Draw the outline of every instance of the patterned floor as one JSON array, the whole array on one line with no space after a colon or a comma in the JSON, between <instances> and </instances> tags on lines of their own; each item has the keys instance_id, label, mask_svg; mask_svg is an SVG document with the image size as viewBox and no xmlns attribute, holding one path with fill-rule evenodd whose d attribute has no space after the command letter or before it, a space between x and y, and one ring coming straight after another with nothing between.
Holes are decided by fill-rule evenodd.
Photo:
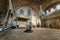
<instances>
[{"instance_id":1,"label":"patterned floor","mask_svg":"<svg viewBox=\"0 0 60 40\"><path fill-rule=\"evenodd\" d=\"M0 36L0 40L60 40L60 30L59 29L55 29L43 28L35 28L31 30L33 30L33 32L31 33L25 33L24 30L26 29L13 29L9 31L9 32L4 34L4 36L3 34L1 38Z\"/></svg>"}]
</instances>

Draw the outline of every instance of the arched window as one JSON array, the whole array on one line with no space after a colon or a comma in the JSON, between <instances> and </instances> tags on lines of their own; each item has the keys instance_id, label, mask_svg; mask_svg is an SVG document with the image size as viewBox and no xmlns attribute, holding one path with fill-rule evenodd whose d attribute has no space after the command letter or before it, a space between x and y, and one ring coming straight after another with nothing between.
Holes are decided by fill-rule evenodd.
<instances>
[{"instance_id":1,"label":"arched window","mask_svg":"<svg viewBox=\"0 0 60 40\"><path fill-rule=\"evenodd\" d=\"M31 16L31 10L28 10L27 13L28 16Z\"/></svg>"},{"instance_id":2,"label":"arched window","mask_svg":"<svg viewBox=\"0 0 60 40\"><path fill-rule=\"evenodd\" d=\"M20 9L20 14L24 14L24 10L22 9Z\"/></svg>"},{"instance_id":3,"label":"arched window","mask_svg":"<svg viewBox=\"0 0 60 40\"><path fill-rule=\"evenodd\" d=\"M48 15L49 11L49 10L47 10L46 12Z\"/></svg>"},{"instance_id":4,"label":"arched window","mask_svg":"<svg viewBox=\"0 0 60 40\"><path fill-rule=\"evenodd\" d=\"M51 12L55 11L54 8L49 9L51 10Z\"/></svg>"},{"instance_id":5,"label":"arched window","mask_svg":"<svg viewBox=\"0 0 60 40\"><path fill-rule=\"evenodd\" d=\"M33 15L36 17L36 14Z\"/></svg>"},{"instance_id":6,"label":"arched window","mask_svg":"<svg viewBox=\"0 0 60 40\"><path fill-rule=\"evenodd\" d=\"M58 10L60 10L60 5L57 5L56 8Z\"/></svg>"}]
</instances>

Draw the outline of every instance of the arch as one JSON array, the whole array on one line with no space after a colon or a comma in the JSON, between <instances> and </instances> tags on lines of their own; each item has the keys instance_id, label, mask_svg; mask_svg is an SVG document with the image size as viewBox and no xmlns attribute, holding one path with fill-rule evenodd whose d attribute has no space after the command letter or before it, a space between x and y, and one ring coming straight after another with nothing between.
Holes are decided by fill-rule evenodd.
<instances>
[{"instance_id":1,"label":"arch","mask_svg":"<svg viewBox=\"0 0 60 40\"><path fill-rule=\"evenodd\" d=\"M15 13L18 9L23 8L27 8L33 11L37 14L38 13L33 7L26 5L22 6L24 5L18 7L15 9Z\"/></svg>"},{"instance_id":2,"label":"arch","mask_svg":"<svg viewBox=\"0 0 60 40\"><path fill-rule=\"evenodd\" d=\"M24 12L24 16L25 16L26 14L27 18L29 18L32 22L34 24L38 23L36 21L35 23L37 16L36 14L37 12L30 7L28 6L22 6L17 9L15 10L17 11L15 11L18 16L19 16L19 11L21 9L26 10ZM30 11L31 11L31 15L30 16ZM22 17L23 15L21 16L19 17ZM34 16L35 14L36 16ZM18 13L17 14L17 12L18 12ZM29 16L28 14L29 13ZM21 14L20 13L20 15L21 15ZM29 11L29 12L28 12L28 11Z\"/></svg>"},{"instance_id":3,"label":"arch","mask_svg":"<svg viewBox=\"0 0 60 40\"><path fill-rule=\"evenodd\" d=\"M36 12L38 11L33 7L29 5L22 5L24 4L21 5L16 7L15 10L15 11L20 8L23 7L28 7L32 9Z\"/></svg>"},{"instance_id":4,"label":"arch","mask_svg":"<svg viewBox=\"0 0 60 40\"><path fill-rule=\"evenodd\" d=\"M36 14L37 17L37 12L30 7L26 6L23 6L15 10L15 14L16 13L18 12L18 14L20 13L18 11L22 9L27 11L23 11L26 12L28 13L28 10L30 14L30 11L34 13L32 14Z\"/></svg>"}]
</instances>

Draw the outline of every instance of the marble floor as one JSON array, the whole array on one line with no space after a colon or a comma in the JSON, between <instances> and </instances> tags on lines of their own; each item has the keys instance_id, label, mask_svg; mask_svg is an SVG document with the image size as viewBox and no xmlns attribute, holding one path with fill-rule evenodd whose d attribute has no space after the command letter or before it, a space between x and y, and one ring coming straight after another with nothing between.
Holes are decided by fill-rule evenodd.
<instances>
[{"instance_id":1,"label":"marble floor","mask_svg":"<svg viewBox=\"0 0 60 40\"><path fill-rule=\"evenodd\" d=\"M0 40L60 40L60 29L56 29L44 28L33 28L32 30L34 31L31 33L25 33L24 30L26 29L13 29L9 31L1 36L0 35Z\"/></svg>"}]
</instances>

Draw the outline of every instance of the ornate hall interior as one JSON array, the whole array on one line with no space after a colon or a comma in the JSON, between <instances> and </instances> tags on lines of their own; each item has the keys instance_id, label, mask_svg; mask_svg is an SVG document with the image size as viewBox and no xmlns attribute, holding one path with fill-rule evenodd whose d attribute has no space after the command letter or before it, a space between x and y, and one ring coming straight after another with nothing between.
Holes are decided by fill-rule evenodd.
<instances>
[{"instance_id":1,"label":"ornate hall interior","mask_svg":"<svg viewBox=\"0 0 60 40\"><path fill-rule=\"evenodd\" d=\"M60 0L0 0L0 40L60 40Z\"/></svg>"}]
</instances>

